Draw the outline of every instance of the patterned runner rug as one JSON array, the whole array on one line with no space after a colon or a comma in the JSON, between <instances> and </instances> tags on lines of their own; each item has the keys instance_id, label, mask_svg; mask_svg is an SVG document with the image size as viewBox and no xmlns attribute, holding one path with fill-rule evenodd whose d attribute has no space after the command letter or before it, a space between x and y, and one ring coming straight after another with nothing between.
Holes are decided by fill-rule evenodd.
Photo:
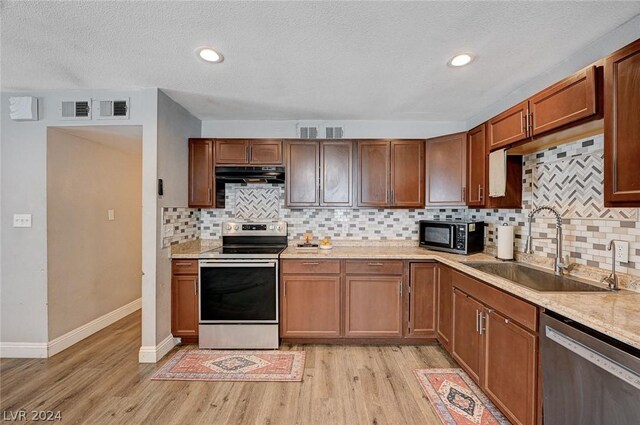
<instances>
[{"instance_id":1,"label":"patterned runner rug","mask_svg":"<svg viewBox=\"0 0 640 425\"><path fill-rule=\"evenodd\" d=\"M152 376L151 380L181 380L216 381L302 381L305 362L305 351L276 351L200 350L186 349L178 352Z\"/></svg>"},{"instance_id":2,"label":"patterned runner rug","mask_svg":"<svg viewBox=\"0 0 640 425\"><path fill-rule=\"evenodd\" d=\"M415 369L414 373L428 398L443 423L449 425L465 425L469 424L480 425L509 425L510 423L481 391L462 369L456 368L454 369Z\"/></svg>"}]
</instances>

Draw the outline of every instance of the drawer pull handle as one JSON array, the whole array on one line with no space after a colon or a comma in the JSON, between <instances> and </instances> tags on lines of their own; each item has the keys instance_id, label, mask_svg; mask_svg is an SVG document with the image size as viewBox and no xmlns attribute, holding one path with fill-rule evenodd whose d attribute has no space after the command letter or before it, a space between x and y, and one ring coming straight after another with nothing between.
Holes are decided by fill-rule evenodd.
<instances>
[{"instance_id":1,"label":"drawer pull handle","mask_svg":"<svg viewBox=\"0 0 640 425\"><path fill-rule=\"evenodd\" d=\"M301 264L306 265L319 265L319 262L304 262Z\"/></svg>"},{"instance_id":2,"label":"drawer pull handle","mask_svg":"<svg viewBox=\"0 0 640 425\"><path fill-rule=\"evenodd\" d=\"M175 266L184 267L182 266L187 267L192 266L192 264L188 262L179 262L175 263L177 265Z\"/></svg>"},{"instance_id":3,"label":"drawer pull handle","mask_svg":"<svg viewBox=\"0 0 640 425\"><path fill-rule=\"evenodd\" d=\"M371 266L382 266L385 264L381 263L377 263L369 262L368 265Z\"/></svg>"}]
</instances>

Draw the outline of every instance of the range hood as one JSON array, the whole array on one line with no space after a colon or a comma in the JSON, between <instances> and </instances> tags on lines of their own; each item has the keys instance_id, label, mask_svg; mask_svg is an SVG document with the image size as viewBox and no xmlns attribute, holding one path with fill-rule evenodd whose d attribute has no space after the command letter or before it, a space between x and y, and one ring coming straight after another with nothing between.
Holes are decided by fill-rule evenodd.
<instances>
[{"instance_id":1,"label":"range hood","mask_svg":"<svg viewBox=\"0 0 640 425\"><path fill-rule=\"evenodd\" d=\"M220 184L231 183L242 183L246 184L253 183L268 183L283 184L285 180L285 171L284 167L254 167L248 166L246 167L216 167L215 172L216 181Z\"/></svg>"}]
</instances>

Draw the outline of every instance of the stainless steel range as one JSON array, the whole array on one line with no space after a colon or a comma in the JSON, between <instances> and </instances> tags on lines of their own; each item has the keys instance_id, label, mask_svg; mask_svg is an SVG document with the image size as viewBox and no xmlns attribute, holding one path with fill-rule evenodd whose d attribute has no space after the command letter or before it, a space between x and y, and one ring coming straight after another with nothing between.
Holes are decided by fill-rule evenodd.
<instances>
[{"instance_id":1,"label":"stainless steel range","mask_svg":"<svg viewBox=\"0 0 640 425\"><path fill-rule=\"evenodd\" d=\"M287 222L224 222L222 228L222 246L207 253L212 258L199 260L199 348L247 349L252 348L275 349L279 347L278 319L279 315L278 290L278 260L280 253L287 248Z\"/></svg>"}]
</instances>

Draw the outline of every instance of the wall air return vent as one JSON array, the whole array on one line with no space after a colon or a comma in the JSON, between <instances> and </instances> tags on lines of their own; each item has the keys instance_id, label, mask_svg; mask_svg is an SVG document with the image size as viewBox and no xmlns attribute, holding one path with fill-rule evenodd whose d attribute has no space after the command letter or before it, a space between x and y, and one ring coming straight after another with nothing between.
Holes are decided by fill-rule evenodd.
<instances>
[{"instance_id":1,"label":"wall air return vent","mask_svg":"<svg viewBox=\"0 0 640 425\"><path fill-rule=\"evenodd\" d=\"M96 102L97 104L98 112L97 119L129 119L129 99L121 99L115 100L100 100Z\"/></svg>"},{"instance_id":2,"label":"wall air return vent","mask_svg":"<svg viewBox=\"0 0 640 425\"><path fill-rule=\"evenodd\" d=\"M319 127L313 126L303 126L299 125L298 128L298 137L301 139L317 139L318 137L319 131Z\"/></svg>"},{"instance_id":3,"label":"wall air return vent","mask_svg":"<svg viewBox=\"0 0 640 425\"><path fill-rule=\"evenodd\" d=\"M340 126L329 126L325 127L325 138L328 139L340 139L344 137L344 127Z\"/></svg>"},{"instance_id":4,"label":"wall air return vent","mask_svg":"<svg viewBox=\"0 0 640 425\"><path fill-rule=\"evenodd\" d=\"M61 119L68 120L91 120L91 100L62 100L60 109L61 113Z\"/></svg>"}]
</instances>

